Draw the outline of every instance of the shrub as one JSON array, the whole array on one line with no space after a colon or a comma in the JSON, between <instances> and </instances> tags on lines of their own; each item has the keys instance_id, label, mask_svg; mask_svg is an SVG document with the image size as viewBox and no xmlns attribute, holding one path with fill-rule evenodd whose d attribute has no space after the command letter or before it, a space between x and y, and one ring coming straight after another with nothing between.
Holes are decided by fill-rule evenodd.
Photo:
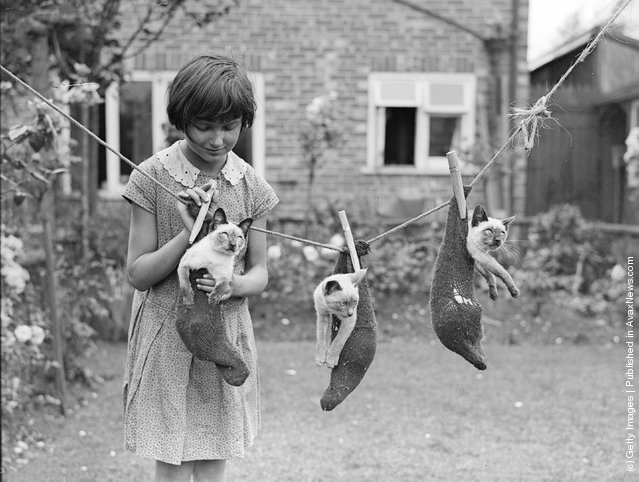
<instances>
[{"instance_id":1,"label":"shrub","mask_svg":"<svg viewBox=\"0 0 639 482\"><path fill-rule=\"evenodd\" d=\"M578 207L570 205L559 205L534 218L528 232L528 246L519 266L513 272L515 279L526 292L525 296L533 297L537 303L531 315L538 316L544 303L554 303L569 307L583 314L593 316L610 315L611 319L621 306L618 302L622 284L612 279L611 272L616 263L622 260L615 257L613 248L620 240L614 241L613 236L597 230L582 217Z\"/></svg>"},{"instance_id":2,"label":"shrub","mask_svg":"<svg viewBox=\"0 0 639 482\"><path fill-rule=\"evenodd\" d=\"M26 436L26 418L34 405L42 402L59 403L53 395L52 372L56 366L52 356L50 342L50 330L45 312L41 305L39 291L32 281L32 274L22 266L25 255L24 243L20 238L8 232L3 224L0 234L0 249L2 260L1 310L2 402L2 445L8 448L13 442ZM3 455L3 468L6 464L7 458Z\"/></svg>"},{"instance_id":3,"label":"shrub","mask_svg":"<svg viewBox=\"0 0 639 482\"><path fill-rule=\"evenodd\" d=\"M39 236L19 237L18 230L2 225L1 236L2 271L1 305L2 391L2 442L5 448L34 436L26 421L34 411L60 404L54 381L57 367L52 342L52 329L45 297L46 292L44 255L39 243ZM105 206L96 214L89 233L91 253L87 263L80 263L79 230L75 214L77 210L59 206L56 275L58 283L57 299L60 319L64 321L64 354L65 376L68 381L90 384L96 379L80 362L81 357L93 346L96 336L111 340L125 340L130 309L128 302L131 291L124 277L128 228L128 216L122 216L119 209L111 209ZM8 450L3 458L3 468L11 463L12 452ZM37 234L38 225L32 225L29 229Z\"/></svg>"},{"instance_id":4,"label":"shrub","mask_svg":"<svg viewBox=\"0 0 639 482\"><path fill-rule=\"evenodd\" d=\"M385 295L411 295L429 292L431 274L440 240L442 226L434 223L428 226L383 238L371 246L371 254L366 261L369 266L368 280L376 294ZM301 302L312 302L312 291L320 281L331 274L337 255L336 251L310 246L305 246L298 242L270 238L269 243L269 285L267 289L267 297L293 296ZM313 231L316 236L315 240L323 243L344 246L344 239L336 222L328 222L323 226L315 225ZM374 227L357 225L357 233L367 233L373 231Z\"/></svg>"}]
</instances>

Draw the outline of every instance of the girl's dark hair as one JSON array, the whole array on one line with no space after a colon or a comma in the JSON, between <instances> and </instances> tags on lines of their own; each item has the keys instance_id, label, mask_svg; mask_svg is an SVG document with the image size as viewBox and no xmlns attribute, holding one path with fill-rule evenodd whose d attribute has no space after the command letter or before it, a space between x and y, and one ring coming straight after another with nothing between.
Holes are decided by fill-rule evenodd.
<instances>
[{"instance_id":1,"label":"girl's dark hair","mask_svg":"<svg viewBox=\"0 0 639 482\"><path fill-rule=\"evenodd\" d=\"M252 125L256 107L251 84L246 73L233 59L223 56L200 56L195 58L182 67L169 87L167 111L169 122L182 132L191 124L198 121L209 122L213 120L220 120L225 121L238 118L242 118L242 128L247 128Z\"/></svg>"}]
</instances>

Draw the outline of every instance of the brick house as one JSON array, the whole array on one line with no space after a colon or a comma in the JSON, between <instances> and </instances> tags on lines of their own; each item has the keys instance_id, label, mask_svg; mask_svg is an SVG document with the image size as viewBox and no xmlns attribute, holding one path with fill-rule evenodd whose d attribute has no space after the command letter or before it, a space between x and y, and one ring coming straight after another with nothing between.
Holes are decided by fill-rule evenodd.
<instances>
[{"instance_id":1,"label":"brick house","mask_svg":"<svg viewBox=\"0 0 639 482\"><path fill-rule=\"evenodd\" d=\"M308 169L299 140L299 130L305 119L305 107L317 96L337 92L345 139L335 151L329 152L318 171L314 189L316 201L324 198L372 219L378 216L400 218L426 210L450 196L450 189L445 152L454 147L459 152L473 151L480 142L498 147L506 139L508 105L524 105L529 98L526 53L528 0L353 0L346 2L339 0L242 0L225 16L205 28L196 28L179 18L173 19L164 36L131 63L131 81L108 91L104 108L104 137L137 163L162 146L166 138L165 90L177 69L194 55L216 52L232 55L248 69L253 79L258 109L253 128L241 140L238 152L272 183L282 201L276 212L279 217L300 218L307 188ZM130 170L114 156L104 153L99 174L103 195L117 195ZM510 178L498 178L497 198L504 191L510 191L515 212L523 212L525 161L521 155ZM124 19L123 30L134 27L135 14ZM510 31L516 31L516 43L509 42ZM493 205L503 207L503 199Z\"/></svg>"}]
</instances>

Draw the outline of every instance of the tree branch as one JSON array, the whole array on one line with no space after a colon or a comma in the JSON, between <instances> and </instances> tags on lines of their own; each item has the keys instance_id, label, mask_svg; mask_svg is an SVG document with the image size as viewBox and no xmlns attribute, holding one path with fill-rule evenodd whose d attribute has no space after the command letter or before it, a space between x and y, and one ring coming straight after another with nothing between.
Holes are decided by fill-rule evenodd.
<instances>
[{"instance_id":1,"label":"tree branch","mask_svg":"<svg viewBox=\"0 0 639 482\"><path fill-rule=\"evenodd\" d=\"M157 31L140 46L137 50L132 53L128 55L121 54L123 59L128 58L132 58L136 56L145 50L150 45L158 39L162 34L172 19L175 11L182 2L180 1L175 1L170 7L166 15L165 16L162 24Z\"/></svg>"},{"instance_id":2,"label":"tree branch","mask_svg":"<svg viewBox=\"0 0 639 482\"><path fill-rule=\"evenodd\" d=\"M403 0L391 0L395 3L400 4L443 22L465 32L482 41L486 40L480 33L452 19L443 16L431 10L415 4L409 1Z\"/></svg>"},{"instance_id":3,"label":"tree branch","mask_svg":"<svg viewBox=\"0 0 639 482\"><path fill-rule=\"evenodd\" d=\"M130 48L144 29L151 17L153 12L153 8L152 3L149 3L148 8L146 14L142 20L138 24L137 28L129 38L124 45L121 50L119 54L121 58L125 58L126 51Z\"/></svg>"}]
</instances>

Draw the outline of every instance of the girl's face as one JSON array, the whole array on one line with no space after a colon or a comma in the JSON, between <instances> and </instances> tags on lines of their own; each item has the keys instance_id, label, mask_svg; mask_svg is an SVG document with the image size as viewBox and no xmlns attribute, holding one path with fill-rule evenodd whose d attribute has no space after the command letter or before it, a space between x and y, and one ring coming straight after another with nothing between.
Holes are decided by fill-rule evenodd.
<instances>
[{"instance_id":1,"label":"girl's face","mask_svg":"<svg viewBox=\"0 0 639 482\"><path fill-rule=\"evenodd\" d=\"M193 153L197 155L202 162L209 164L223 164L229 151L231 151L236 144L241 131L242 121L240 118L230 120L205 122L206 121L197 121L191 124L186 130L186 138L187 148Z\"/></svg>"}]
</instances>

